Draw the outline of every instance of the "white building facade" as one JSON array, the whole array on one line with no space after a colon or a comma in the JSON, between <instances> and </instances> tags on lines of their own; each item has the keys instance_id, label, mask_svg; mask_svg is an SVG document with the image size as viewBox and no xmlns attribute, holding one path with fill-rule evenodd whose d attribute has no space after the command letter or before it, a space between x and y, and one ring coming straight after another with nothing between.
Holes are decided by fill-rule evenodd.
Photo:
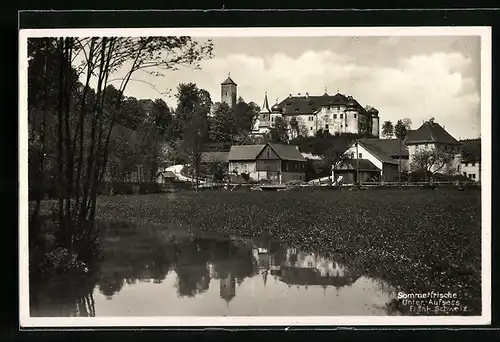
<instances>
[{"instance_id":1,"label":"white building facade","mask_svg":"<svg viewBox=\"0 0 500 342\"><path fill-rule=\"evenodd\" d=\"M367 110L360 105L354 98L338 93L332 96L326 93L321 96L310 96L307 92L304 97L300 94L296 96L289 95L289 97L269 108L266 93L263 108L258 118L254 130L255 134L267 134L271 128L275 127L277 118L282 118L289 129L291 138L296 137L298 134L310 136L314 136L319 131L326 131L333 135L337 134L350 133L356 134L363 133L370 134L378 138L379 136L379 122L378 111L373 108Z\"/></svg>"}]
</instances>

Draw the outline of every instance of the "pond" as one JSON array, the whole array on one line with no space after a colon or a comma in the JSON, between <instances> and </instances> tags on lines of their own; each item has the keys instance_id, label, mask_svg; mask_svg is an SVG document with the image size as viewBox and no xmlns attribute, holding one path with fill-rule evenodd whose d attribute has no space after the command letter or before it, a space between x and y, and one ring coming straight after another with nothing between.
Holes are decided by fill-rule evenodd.
<instances>
[{"instance_id":1,"label":"pond","mask_svg":"<svg viewBox=\"0 0 500 342\"><path fill-rule=\"evenodd\" d=\"M43 285L33 285L31 300L31 316L52 317L83 316L276 316L365 315L369 316L395 314L388 309L388 304L396 295L396 290L384 281L368 277L361 272L317 251L305 250L271 241L263 241L220 236L165 238L146 229L135 232L115 227L108 230L104 243L103 257L96 271L86 276L64 276L54 277Z\"/></svg>"}]
</instances>

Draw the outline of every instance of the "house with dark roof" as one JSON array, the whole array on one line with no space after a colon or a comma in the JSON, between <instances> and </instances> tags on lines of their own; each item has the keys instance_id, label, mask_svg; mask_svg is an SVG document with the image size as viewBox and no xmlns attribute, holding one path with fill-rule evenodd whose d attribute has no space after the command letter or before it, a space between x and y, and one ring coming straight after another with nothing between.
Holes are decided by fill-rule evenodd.
<instances>
[{"instance_id":1,"label":"house with dark roof","mask_svg":"<svg viewBox=\"0 0 500 342\"><path fill-rule=\"evenodd\" d=\"M228 156L229 168L229 174L247 174L253 181L268 180L279 183L284 183L294 180L305 180L305 159L296 146L282 144L269 143L260 145L232 145Z\"/></svg>"},{"instance_id":2,"label":"house with dark roof","mask_svg":"<svg viewBox=\"0 0 500 342\"><path fill-rule=\"evenodd\" d=\"M317 96L313 96L306 93L302 96L300 93L296 96L289 95L285 100L278 102L269 109L267 97L267 92L265 96L264 104L253 131L256 134L265 134L274 126L278 117L282 118L288 124L292 138L300 132L307 132L308 136L313 136L320 130L327 131L332 134L353 133L367 133L377 137L379 136L379 120L378 111L374 108L367 109L360 105L358 101L351 96L338 93L334 95L330 95L325 91L324 95Z\"/></svg>"},{"instance_id":3,"label":"house with dark roof","mask_svg":"<svg viewBox=\"0 0 500 342\"><path fill-rule=\"evenodd\" d=\"M460 141L461 145L461 159L460 170L464 176L478 182L481 180L481 139L468 139Z\"/></svg>"},{"instance_id":4,"label":"house with dark roof","mask_svg":"<svg viewBox=\"0 0 500 342\"><path fill-rule=\"evenodd\" d=\"M336 164L333 171L335 180L340 176L344 177L343 178L343 182L347 184L351 184L356 181L357 173L358 168L359 170L359 176L361 182L373 181L379 181L382 170L373 164L370 160L366 159L350 159L348 160L342 161Z\"/></svg>"},{"instance_id":5,"label":"house with dark roof","mask_svg":"<svg viewBox=\"0 0 500 342\"><path fill-rule=\"evenodd\" d=\"M345 152L350 158L350 160L342 162L335 166L334 173L338 172L344 176L345 182L349 180L355 181L358 160L359 161L360 181L366 181L374 178L378 181L395 181L399 179L399 172L406 171L409 169L409 153L407 148L403 142L399 139L358 139L356 148L356 141L352 142ZM349 173L347 180L345 173Z\"/></svg>"},{"instance_id":6,"label":"house with dark roof","mask_svg":"<svg viewBox=\"0 0 500 342\"><path fill-rule=\"evenodd\" d=\"M425 122L416 130L410 130L405 140L405 144L408 148L410 163L420 151L427 150L437 149L453 155L453 159L449 164L437 171L437 172L446 174L453 173L460 173L460 165L461 143L458 141L439 124L432 119Z\"/></svg>"}]
</instances>

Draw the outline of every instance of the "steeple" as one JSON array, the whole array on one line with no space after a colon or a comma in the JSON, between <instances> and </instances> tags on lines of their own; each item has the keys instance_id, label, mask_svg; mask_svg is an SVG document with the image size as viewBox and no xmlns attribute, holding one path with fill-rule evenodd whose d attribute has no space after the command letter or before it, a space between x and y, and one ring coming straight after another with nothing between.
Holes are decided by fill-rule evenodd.
<instances>
[{"instance_id":1,"label":"steeple","mask_svg":"<svg viewBox=\"0 0 500 342\"><path fill-rule=\"evenodd\" d=\"M270 112L268 101L267 94L267 90L265 93L264 103L263 101L262 111L265 111Z\"/></svg>"}]
</instances>

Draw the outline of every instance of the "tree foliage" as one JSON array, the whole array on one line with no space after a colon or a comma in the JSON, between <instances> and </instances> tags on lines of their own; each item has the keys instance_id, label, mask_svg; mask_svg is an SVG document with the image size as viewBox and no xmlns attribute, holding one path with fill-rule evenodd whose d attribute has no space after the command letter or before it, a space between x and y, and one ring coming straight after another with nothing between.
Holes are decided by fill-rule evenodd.
<instances>
[{"instance_id":1,"label":"tree foliage","mask_svg":"<svg viewBox=\"0 0 500 342\"><path fill-rule=\"evenodd\" d=\"M436 148L430 149L423 149L419 150L412 156L411 165L412 169L416 171L424 171L425 174L430 173L428 174L433 175L438 172L443 171L448 167L449 167L454 158L453 154L443 150Z\"/></svg>"},{"instance_id":2,"label":"tree foliage","mask_svg":"<svg viewBox=\"0 0 500 342\"><path fill-rule=\"evenodd\" d=\"M126 102L123 94L133 75L140 70L155 76L163 76L162 71L176 70L180 65L190 65L198 69L201 59L212 57L212 42L202 45L188 37L59 37L55 38L36 38L28 40L28 91L30 140L29 165L33 170L30 185L42 183L45 172L45 157L49 156L54 161L58 192L57 219L60 228L57 236L58 244L84 261L95 252L97 237L94 224L97 189L104 179L110 154L112 132L117 123L126 123L138 127L147 121L133 97ZM42 191L37 191L36 202L30 221L31 237L36 237L39 231L39 210ZM130 146L121 146L122 151L132 152ZM119 70L123 77L113 79ZM141 134L145 138L152 135Z\"/></svg>"},{"instance_id":3,"label":"tree foliage","mask_svg":"<svg viewBox=\"0 0 500 342\"><path fill-rule=\"evenodd\" d=\"M233 137L237 134L237 130L235 112L225 103L221 103L217 102L214 106L213 114L211 118L209 136L211 141L223 149L231 146L233 141Z\"/></svg>"},{"instance_id":4,"label":"tree foliage","mask_svg":"<svg viewBox=\"0 0 500 342\"><path fill-rule=\"evenodd\" d=\"M394 127L394 135L399 139L403 141L405 140L411 127L411 120L408 118L404 118L406 119L398 120L395 126Z\"/></svg>"},{"instance_id":5,"label":"tree foliage","mask_svg":"<svg viewBox=\"0 0 500 342\"><path fill-rule=\"evenodd\" d=\"M290 138L289 135L289 127L287 123L283 118L278 116L275 120L274 125L266 136L266 140L269 142L278 143L282 143L286 144L288 143Z\"/></svg>"},{"instance_id":6,"label":"tree foliage","mask_svg":"<svg viewBox=\"0 0 500 342\"><path fill-rule=\"evenodd\" d=\"M394 127L392 122L390 121L385 121L382 126L382 135L387 138L389 138L393 136L394 134Z\"/></svg>"}]
</instances>

